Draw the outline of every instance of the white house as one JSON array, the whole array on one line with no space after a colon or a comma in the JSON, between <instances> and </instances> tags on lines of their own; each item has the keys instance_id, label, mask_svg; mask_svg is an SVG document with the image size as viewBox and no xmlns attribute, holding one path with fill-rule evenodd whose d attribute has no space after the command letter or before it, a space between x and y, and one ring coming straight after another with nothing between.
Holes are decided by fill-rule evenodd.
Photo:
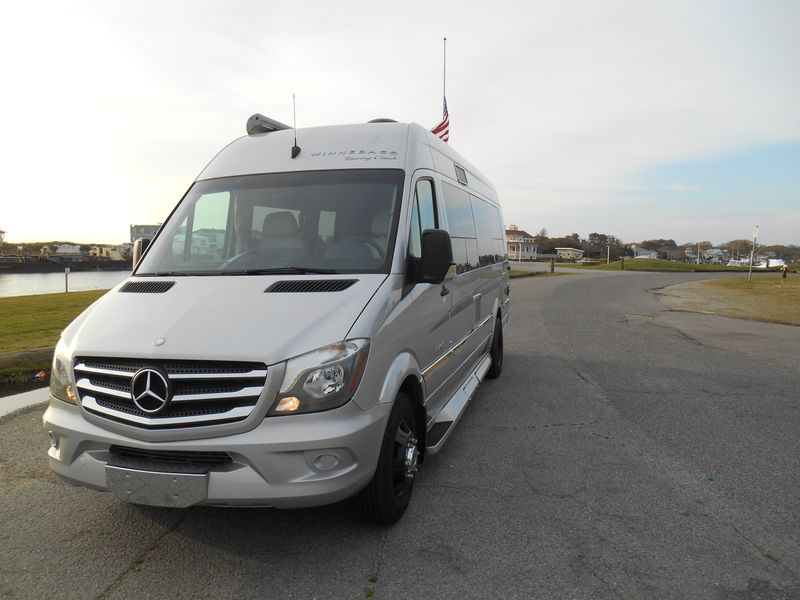
<instances>
[{"instance_id":1,"label":"white house","mask_svg":"<svg viewBox=\"0 0 800 600\"><path fill-rule=\"evenodd\" d=\"M537 249L533 236L526 231L518 228L517 225L511 224L507 230L506 228L507 252L510 260L530 260L535 258Z\"/></svg>"},{"instance_id":2,"label":"white house","mask_svg":"<svg viewBox=\"0 0 800 600\"><path fill-rule=\"evenodd\" d=\"M647 249L634 245L632 247L633 254L633 258L640 258L651 259L658 258L658 251L651 249Z\"/></svg>"}]
</instances>

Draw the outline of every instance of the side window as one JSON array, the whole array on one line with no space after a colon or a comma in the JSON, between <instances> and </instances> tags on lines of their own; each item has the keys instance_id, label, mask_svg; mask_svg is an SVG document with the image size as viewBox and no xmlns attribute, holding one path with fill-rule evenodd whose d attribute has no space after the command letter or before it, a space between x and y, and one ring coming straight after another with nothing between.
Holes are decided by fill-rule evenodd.
<instances>
[{"instance_id":1,"label":"side window","mask_svg":"<svg viewBox=\"0 0 800 600\"><path fill-rule=\"evenodd\" d=\"M417 182L415 190L415 197L412 209L412 222L409 243L409 254L414 257L421 258L421 235L424 230L438 228L438 221L435 198L432 181L428 179L422 179Z\"/></svg>"},{"instance_id":2,"label":"side window","mask_svg":"<svg viewBox=\"0 0 800 600\"><path fill-rule=\"evenodd\" d=\"M443 187L445 198L446 211L449 227L449 232L452 237L469 238L476 238L475 225L468 193L444 182Z\"/></svg>"},{"instance_id":3,"label":"side window","mask_svg":"<svg viewBox=\"0 0 800 600\"><path fill-rule=\"evenodd\" d=\"M476 236L475 220L469 194L465 191L444 182L443 186L446 211L453 252L453 259L456 264L456 271L460 274L479 267L479 254Z\"/></svg>"},{"instance_id":4,"label":"side window","mask_svg":"<svg viewBox=\"0 0 800 600\"><path fill-rule=\"evenodd\" d=\"M470 195L470 199L474 215L477 235L478 257L478 265L483 266L493 264L496 260L496 250L495 237L496 233L493 226L490 215L491 208L489 204L483 200L474 196Z\"/></svg>"},{"instance_id":5,"label":"side window","mask_svg":"<svg viewBox=\"0 0 800 600\"><path fill-rule=\"evenodd\" d=\"M192 225L189 255L191 261L218 261L222 259L230 205L230 194L225 192L202 195L195 204Z\"/></svg>"},{"instance_id":6,"label":"side window","mask_svg":"<svg viewBox=\"0 0 800 600\"><path fill-rule=\"evenodd\" d=\"M474 196L470 195L475 221L477 237L479 260L479 265L483 266L504 260L505 254L503 238L503 231L498 208L488 202Z\"/></svg>"},{"instance_id":7,"label":"side window","mask_svg":"<svg viewBox=\"0 0 800 600\"><path fill-rule=\"evenodd\" d=\"M421 232L418 205L416 201L412 205L412 218L411 229L409 239L409 255L415 258L421 258Z\"/></svg>"},{"instance_id":8,"label":"side window","mask_svg":"<svg viewBox=\"0 0 800 600\"><path fill-rule=\"evenodd\" d=\"M336 216L336 212L322 210L320 211L318 227L318 237L322 242L327 242L333 238L335 232Z\"/></svg>"},{"instance_id":9,"label":"side window","mask_svg":"<svg viewBox=\"0 0 800 600\"><path fill-rule=\"evenodd\" d=\"M438 222L432 180L424 179L417 182L416 191L416 195L419 209L421 231L438 228Z\"/></svg>"},{"instance_id":10,"label":"side window","mask_svg":"<svg viewBox=\"0 0 800 600\"><path fill-rule=\"evenodd\" d=\"M504 232L498 208L492 205L489 205L489 215L492 225L496 251L496 259L498 262L507 260L507 249L503 238Z\"/></svg>"}]
</instances>

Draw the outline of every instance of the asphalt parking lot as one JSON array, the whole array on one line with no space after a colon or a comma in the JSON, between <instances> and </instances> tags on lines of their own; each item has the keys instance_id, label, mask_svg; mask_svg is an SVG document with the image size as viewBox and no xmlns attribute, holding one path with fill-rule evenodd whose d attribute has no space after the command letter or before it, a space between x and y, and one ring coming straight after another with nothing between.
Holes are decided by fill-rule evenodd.
<instances>
[{"instance_id":1,"label":"asphalt parking lot","mask_svg":"<svg viewBox=\"0 0 800 600\"><path fill-rule=\"evenodd\" d=\"M499 380L484 382L443 452L425 462L418 476L411 507L398 525L386 528L366 524L352 503L299 511L204 508L169 510L129 506L106 494L64 485L49 473L46 460L47 436L41 425L42 406L0 418L0 598L463 598L659 598L800 599L800 336L794 328L667 312L653 289L703 276L690 274L582 273L554 278L523 278L512 282L512 326L506 331L505 368Z\"/></svg>"}]
</instances>

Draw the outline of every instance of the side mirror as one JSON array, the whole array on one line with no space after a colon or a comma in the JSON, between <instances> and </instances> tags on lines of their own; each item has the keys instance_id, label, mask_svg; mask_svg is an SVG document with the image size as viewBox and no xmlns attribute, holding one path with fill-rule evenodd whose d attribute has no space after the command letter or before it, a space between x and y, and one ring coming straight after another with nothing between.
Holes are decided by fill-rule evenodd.
<instances>
[{"instance_id":1,"label":"side mirror","mask_svg":"<svg viewBox=\"0 0 800 600\"><path fill-rule=\"evenodd\" d=\"M140 259L145 252L151 241L151 239L141 238L134 241L132 252L132 266L134 269L137 265Z\"/></svg>"},{"instance_id":2,"label":"side mirror","mask_svg":"<svg viewBox=\"0 0 800 600\"><path fill-rule=\"evenodd\" d=\"M420 282L437 284L443 281L451 265L453 265L451 240L448 232L437 229L427 229L422 232Z\"/></svg>"}]
</instances>

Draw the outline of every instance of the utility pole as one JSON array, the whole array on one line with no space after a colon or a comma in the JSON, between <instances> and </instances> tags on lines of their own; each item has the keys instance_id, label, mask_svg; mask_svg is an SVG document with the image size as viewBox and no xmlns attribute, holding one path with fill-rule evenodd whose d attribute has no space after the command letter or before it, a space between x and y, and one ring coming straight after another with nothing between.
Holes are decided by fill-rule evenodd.
<instances>
[{"instance_id":1,"label":"utility pole","mask_svg":"<svg viewBox=\"0 0 800 600\"><path fill-rule=\"evenodd\" d=\"M608 245L607 248L607 264L610 264L610 245Z\"/></svg>"},{"instance_id":2,"label":"utility pole","mask_svg":"<svg viewBox=\"0 0 800 600\"><path fill-rule=\"evenodd\" d=\"M754 258L754 253L756 245L759 229L758 225L756 225L753 231L753 245L751 249L751 253L749 269L748 278L748 283L752 282L751 281L752 273Z\"/></svg>"}]
</instances>

